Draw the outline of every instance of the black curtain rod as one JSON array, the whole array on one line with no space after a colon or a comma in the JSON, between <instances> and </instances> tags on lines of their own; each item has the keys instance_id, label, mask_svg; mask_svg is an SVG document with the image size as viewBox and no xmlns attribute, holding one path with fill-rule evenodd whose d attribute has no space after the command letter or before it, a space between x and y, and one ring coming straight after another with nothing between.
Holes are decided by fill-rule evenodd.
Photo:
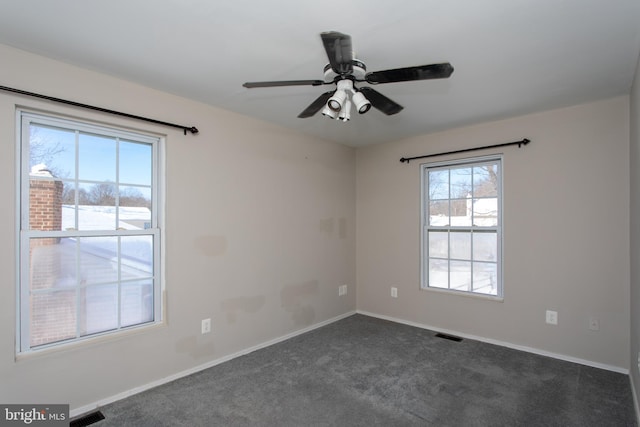
<instances>
[{"instance_id":1,"label":"black curtain rod","mask_svg":"<svg viewBox=\"0 0 640 427\"><path fill-rule=\"evenodd\" d=\"M0 86L0 90L15 93L22 95L43 99L50 101L101 112L144 121L166 126L182 129L185 136L188 131L195 135L200 131L194 126L185 126L139 116L103 108L67 100L48 96L13 88L2 86Z\"/></svg>"},{"instance_id":2,"label":"black curtain rod","mask_svg":"<svg viewBox=\"0 0 640 427\"><path fill-rule=\"evenodd\" d=\"M412 160L446 155L466 152L487 149L514 145L518 145L519 149L522 145L526 145L531 141L525 137L523 140L505 143L492 145L452 151L420 156L406 158L404 157L400 159L400 162L406 162L408 163Z\"/></svg>"}]
</instances>

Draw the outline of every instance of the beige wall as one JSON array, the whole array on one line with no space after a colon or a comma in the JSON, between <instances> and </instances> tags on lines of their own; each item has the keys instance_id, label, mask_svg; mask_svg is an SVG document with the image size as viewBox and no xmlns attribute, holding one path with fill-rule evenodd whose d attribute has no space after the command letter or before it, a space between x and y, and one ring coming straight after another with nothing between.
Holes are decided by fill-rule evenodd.
<instances>
[{"instance_id":1,"label":"beige wall","mask_svg":"<svg viewBox=\"0 0 640 427\"><path fill-rule=\"evenodd\" d=\"M640 366L640 60L639 60L630 97L630 156L630 198L631 202L630 211L630 263L631 267L630 290L631 329L630 340L630 371L632 383L636 394L636 411L640 406L638 399L640 390L640 374L638 370Z\"/></svg>"},{"instance_id":2,"label":"beige wall","mask_svg":"<svg viewBox=\"0 0 640 427\"><path fill-rule=\"evenodd\" d=\"M0 403L70 403L73 410L272 340L355 310L355 150L305 136L249 118L5 47L0 45L0 84L112 109L198 127L201 134L183 136L182 131L127 120L0 92L0 197L6 208L0 211L0 270L3 278L0 290ZM17 105L166 134L166 325L15 360L16 242L16 172L15 111ZM212 317L212 334L200 335L200 320ZM349 294L338 298L338 285L349 284Z\"/></svg>"},{"instance_id":3,"label":"beige wall","mask_svg":"<svg viewBox=\"0 0 640 427\"><path fill-rule=\"evenodd\" d=\"M624 370L629 366L629 97L623 97L458 129L360 149L357 153L357 310L490 340L499 341ZM420 202L420 160L400 164L400 158L519 140L526 136L532 143L524 148L511 147L474 153L480 155L504 152L504 302L423 290L419 290ZM553 326L545 324L546 309L558 311L559 325ZM590 315L600 320L600 331L588 330ZM398 299L390 298L390 286L398 287ZM447 158L469 157L468 153Z\"/></svg>"}]
</instances>

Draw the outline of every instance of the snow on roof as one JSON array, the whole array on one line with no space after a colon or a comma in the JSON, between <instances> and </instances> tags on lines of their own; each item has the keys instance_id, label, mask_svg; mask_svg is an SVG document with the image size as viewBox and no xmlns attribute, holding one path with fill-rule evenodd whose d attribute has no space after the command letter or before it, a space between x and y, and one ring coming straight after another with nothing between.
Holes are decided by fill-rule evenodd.
<instances>
[{"instance_id":1,"label":"snow on roof","mask_svg":"<svg viewBox=\"0 0 640 427\"><path fill-rule=\"evenodd\" d=\"M138 221L151 222L151 211L145 207L119 207L119 222L116 228L116 206L103 206L81 205L77 206L78 214L78 226L75 225L75 209L74 205L62 205L62 230L76 228L80 230L112 230L118 228L129 230L138 230L142 227L135 226L126 221Z\"/></svg>"},{"instance_id":2,"label":"snow on roof","mask_svg":"<svg viewBox=\"0 0 640 427\"><path fill-rule=\"evenodd\" d=\"M435 226L471 226L472 216L474 225L487 226L493 226L496 224L498 212L497 198L491 198L477 199L473 200L469 198L467 201L467 209L465 215L453 215L449 216L440 214L434 215L430 215L429 224Z\"/></svg>"},{"instance_id":3,"label":"snow on roof","mask_svg":"<svg viewBox=\"0 0 640 427\"><path fill-rule=\"evenodd\" d=\"M120 220L150 220L151 216L151 213L149 209L145 207L125 207L121 206L117 208L115 206L87 205L78 205L79 210L86 212L90 211L107 215L112 215L115 219L116 209L118 210ZM63 205L66 206L73 207L73 205Z\"/></svg>"},{"instance_id":4,"label":"snow on roof","mask_svg":"<svg viewBox=\"0 0 640 427\"><path fill-rule=\"evenodd\" d=\"M479 216L477 215L488 216L497 216L497 198L487 198L485 199L477 199L473 201L473 207L474 215Z\"/></svg>"}]
</instances>

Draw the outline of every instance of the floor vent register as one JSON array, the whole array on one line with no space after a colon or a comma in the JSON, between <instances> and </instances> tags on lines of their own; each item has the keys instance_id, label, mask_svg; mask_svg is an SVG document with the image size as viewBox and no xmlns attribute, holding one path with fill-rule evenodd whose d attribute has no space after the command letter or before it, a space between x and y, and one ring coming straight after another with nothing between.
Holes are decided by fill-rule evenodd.
<instances>
[{"instance_id":1,"label":"floor vent register","mask_svg":"<svg viewBox=\"0 0 640 427\"><path fill-rule=\"evenodd\" d=\"M70 423L70 427L85 427L105 419L105 416L99 411L95 411L84 415L71 421Z\"/></svg>"},{"instance_id":2,"label":"floor vent register","mask_svg":"<svg viewBox=\"0 0 640 427\"><path fill-rule=\"evenodd\" d=\"M446 334L441 333L437 333L435 336L439 338L441 338L456 342L460 342L464 339L463 338Z\"/></svg>"}]
</instances>

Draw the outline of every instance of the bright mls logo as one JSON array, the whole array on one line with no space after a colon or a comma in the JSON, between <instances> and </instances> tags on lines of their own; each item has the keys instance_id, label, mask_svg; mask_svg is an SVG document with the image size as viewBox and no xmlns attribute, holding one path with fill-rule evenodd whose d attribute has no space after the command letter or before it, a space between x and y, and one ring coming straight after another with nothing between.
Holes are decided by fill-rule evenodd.
<instances>
[{"instance_id":1,"label":"bright mls logo","mask_svg":"<svg viewBox=\"0 0 640 427\"><path fill-rule=\"evenodd\" d=\"M26 426L24 425L43 427L60 427L69 425L69 404L39 405L22 405L14 404L12 405L0 405L0 427L9 426Z\"/></svg>"}]
</instances>

